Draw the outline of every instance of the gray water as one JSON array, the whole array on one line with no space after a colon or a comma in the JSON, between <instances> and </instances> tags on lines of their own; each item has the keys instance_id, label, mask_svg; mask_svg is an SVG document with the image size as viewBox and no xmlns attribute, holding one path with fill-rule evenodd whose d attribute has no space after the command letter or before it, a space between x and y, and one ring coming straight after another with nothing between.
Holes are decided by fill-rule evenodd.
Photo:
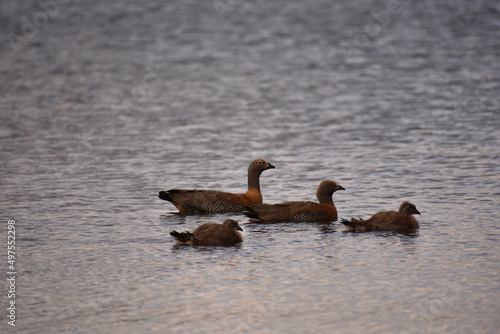
<instances>
[{"instance_id":1,"label":"gray water","mask_svg":"<svg viewBox=\"0 0 500 334\"><path fill-rule=\"evenodd\" d=\"M0 93L1 271L7 273L7 221L16 221L16 327L7 325L8 283L1 283L1 333L497 333L500 326L500 228L497 216L500 202L500 4L496 1L402 1L400 8L389 5L395 1L220 1L215 8L212 1L114 1L0 2ZM404 199L417 204L421 228L415 232L347 233L341 224L252 224L242 215L176 216L174 206L157 198L157 191L174 188L199 188L245 192L247 165L255 158L264 158L278 168L262 173L261 184L265 203L315 199L316 187L322 179L333 179L348 190L333 194L340 217L367 216L382 210L395 210ZM191 230L206 222L221 222L231 216L242 224L244 242L236 247L176 247L170 230Z\"/></svg>"}]
</instances>

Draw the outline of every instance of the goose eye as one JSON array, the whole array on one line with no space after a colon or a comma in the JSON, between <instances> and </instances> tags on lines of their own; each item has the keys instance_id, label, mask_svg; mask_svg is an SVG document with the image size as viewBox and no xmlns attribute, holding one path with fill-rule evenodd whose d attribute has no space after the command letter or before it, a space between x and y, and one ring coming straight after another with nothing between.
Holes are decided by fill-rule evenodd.
<instances>
[{"instance_id":1,"label":"goose eye","mask_svg":"<svg viewBox=\"0 0 500 334\"><path fill-rule=\"evenodd\" d=\"M262 165L263 163L263 161L261 160L257 162L259 163L257 164Z\"/></svg>"}]
</instances>

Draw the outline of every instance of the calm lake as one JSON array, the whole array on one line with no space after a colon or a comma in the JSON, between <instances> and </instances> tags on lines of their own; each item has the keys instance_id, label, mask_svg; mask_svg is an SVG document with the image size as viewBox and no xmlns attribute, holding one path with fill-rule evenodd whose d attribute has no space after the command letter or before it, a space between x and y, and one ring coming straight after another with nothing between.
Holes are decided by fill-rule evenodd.
<instances>
[{"instance_id":1,"label":"calm lake","mask_svg":"<svg viewBox=\"0 0 500 334\"><path fill-rule=\"evenodd\" d=\"M2 280L0 301L2 333L434 333L498 333L500 325L500 117L500 4L495 0L451 1L330 1L196 0L170 1L42 1L0 2L0 243ZM251 224L245 216L236 214L179 217L173 205L156 197L159 190L191 188L246 192L248 164L261 157L277 167L261 174L261 187L265 203L276 203L293 200L314 200L318 183L332 178L346 189L332 195L340 218L365 217L384 210L396 210L405 199L417 205L421 229L413 232L349 233L338 221L330 224L299 223ZM234 247L178 247L169 232L191 230L206 222L221 222L228 217L238 220L243 229L243 243ZM7 263L9 221L15 221L15 262ZM8 318L10 301L15 301L15 322ZM5 280L15 269L15 285Z\"/></svg>"}]
</instances>

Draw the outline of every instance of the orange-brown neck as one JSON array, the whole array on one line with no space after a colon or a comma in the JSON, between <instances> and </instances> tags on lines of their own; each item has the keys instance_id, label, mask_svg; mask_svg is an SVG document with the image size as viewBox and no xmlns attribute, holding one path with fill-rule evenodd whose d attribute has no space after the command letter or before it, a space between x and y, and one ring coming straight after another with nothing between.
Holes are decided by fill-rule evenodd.
<instances>
[{"instance_id":1,"label":"orange-brown neck","mask_svg":"<svg viewBox=\"0 0 500 334\"><path fill-rule=\"evenodd\" d=\"M327 213L328 219L337 220L338 216L338 214L335 206L332 201L331 205L330 203L320 203L321 206L324 207Z\"/></svg>"},{"instance_id":2,"label":"orange-brown neck","mask_svg":"<svg viewBox=\"0 0 500 334\"><path fill-rule=\"evenodd\" d=\"M260 204L263 202L263 198L261 193L259 189L251 188L243 195L245 201L244 205L249 206L249 205Z\"/></svg>"}]
</instances>

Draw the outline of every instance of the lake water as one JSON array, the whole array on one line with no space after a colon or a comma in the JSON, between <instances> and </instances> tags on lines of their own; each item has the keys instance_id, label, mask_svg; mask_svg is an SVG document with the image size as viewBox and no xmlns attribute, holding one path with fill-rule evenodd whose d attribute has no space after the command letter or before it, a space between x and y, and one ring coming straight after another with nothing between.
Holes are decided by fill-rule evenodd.
<instances>
[{"instance_id":1,"label":"lake water","mask_svg":"<svg viewBox=\"0 0 500 334\"><path fill-rule=\"evenodd\" d=\"M3 275L8 276L7 252L8 220L16 220L15 299L8 298L9 284L4 280L1 290L1 333L497 333L500 326L500 226L498 218L500 203L500 4L496 1L385 1L214 1L159 1L82 2L62 1L1 2L0 81L0 213ZM264 201L315 200L316 187L322 179L333 179L347 189L333 196L340 218L365 217L382 210L396 210L401 202L409 199L421 211L419 231L408 233L382 232L348 233L341 224L249 224L243 215L177 216L173 205L157 198L158 191L173 188L199 188L245 192L248 163L262 157L277 166L260 176ZM229 217L241 222L244 242L236 247L176 247L170 230L192 230L204 222L220 222ZM9 301L16 300L16 327L7 324Z\"/></svg>"}]
</instances>

